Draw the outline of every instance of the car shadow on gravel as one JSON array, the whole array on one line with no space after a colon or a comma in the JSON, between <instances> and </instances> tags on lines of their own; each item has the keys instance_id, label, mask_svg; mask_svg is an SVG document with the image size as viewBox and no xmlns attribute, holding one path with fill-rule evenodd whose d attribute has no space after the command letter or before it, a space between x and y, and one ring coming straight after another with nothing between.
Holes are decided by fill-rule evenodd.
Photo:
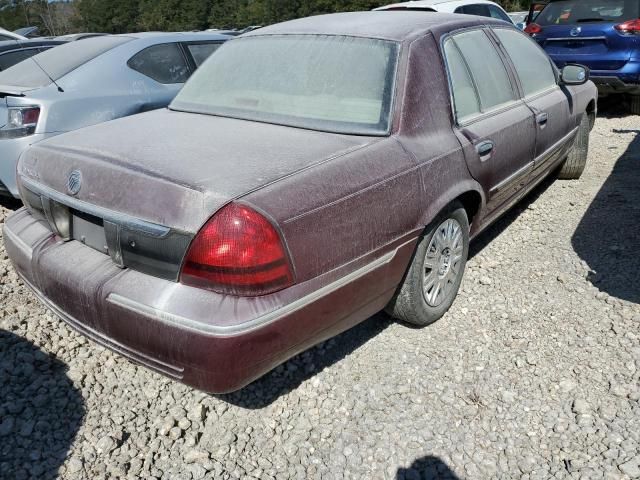
<instances>
[{"instance_id":1,"label":"car shadow on gravel","mask_svg":"<svg viewBox=\"0 0 640 480\"><path fill-rule=\"evenodd\" d=\"M396 475L396 480L459 480L459 478L440 458L432 456L425 456L414 461L409 468L399 468Z\"/></svg>"},{"instance_id":2,"label":"car shadow on gravel","mask_svg":"<svg viewBox=\"0 0 640 480\"><path fill-rule=\"evenodd\" d=\"M469 250L469 259L471 259L480 253L486 247L505 231L520 215L532 206L541 195L552 185L558 180L556 174L552 173L546 178L530 192L526 195L514 206L505 213L494 223L481 233L471 242Z\"/></svg>"},{"instance_id":3,"label":"car shadow on gravel","mask_svg":"<svg viewBox=\"0 0 640 480\"><path fill-rule=\"evenodd\" d=\"M640 304L640 284L639 280L640 264L640 200L640 129L626 130L613 129L613 133L622 134L634 133L635 137L627 149L616 162L612 172L582 218L572 238L572 244L579 257L586 262L591 270L589 280L600 290L616 298Z\"/></svg>"},{"instance_id":4,"label":"car shadow on gravel","mask_svg":"<svg viewBox=\"0 0 640 480\"><path fill-rule=\"evenodd\" d=\"M27 340L0 328L0 478L17 480L26 479L52 480L58 477L58 470L64 462L84 416L84 404L82 396L66 375L66 365L44 352Z\"/></svg>"},{"instance_id":5,"label":"car shadow on gravel","mask_svg":"<svg viewBox=\"0 0 640 480\"><path fill-rule=\"evenodd\" d=\"M22 207L22 203L21 200L10 197L2 196L0 194L0 206L8 209L14 211Z\"/></svg>"},{"instance_id":6,"label":"car shadow on gravel","mask_svg":"<svg viewBox=\"0 0 640 480\"><path fill-rule=\"evenodd\" d=\"M598 100L598 117L602 117L611 119L618 118L622 118L630 116L630 102L628 97L624 95L613 95L605 97L600 97Z\"/></svg>"},{"instance_id":7,"label":"car shadow on gravel","mask_svg":"<svg viewBox=\"0 0 640 480\"><path fill-rule=\"evenodd\" d=\"M216 395L219 399L242 408L251 409L261 409L271 404L279 398L295 389L305 381L315 376L328 367L340 361L378 335L392 324L394 320L384 313L380 312L347 331L308 350L291 359L251 384L236 392L222 395Z\"/></svg>"}]
</instances>

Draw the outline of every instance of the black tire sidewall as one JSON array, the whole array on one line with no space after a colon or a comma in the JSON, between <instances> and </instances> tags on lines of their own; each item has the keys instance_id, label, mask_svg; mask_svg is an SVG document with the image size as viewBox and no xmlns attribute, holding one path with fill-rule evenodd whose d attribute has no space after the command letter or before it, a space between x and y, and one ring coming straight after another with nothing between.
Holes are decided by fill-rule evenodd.
<instances>
[{"instance_id":1,"label":"black tire sidewall","mask_svg":"<svg viewBox=\"0 0 640 480\"><path fill-rule=\"evenodd\" d=\"M466 212L462 205L456 202L444 211L425 229L425 233L420 241L415 253L409 273L404 286L409 288L408 296L411 302L412 318L402 318L410 323L422 326L428 325L438 320L449 310L457 296L465 271L469 250L469 224ZM439 226L450 217L460 223L463 231L463 256L459 274L455 281L454 286L445 299L438 307L429 306L424 296L423 289L424 278L423 269L424 262L428 247Z\"/></svg>"}]
</instances>

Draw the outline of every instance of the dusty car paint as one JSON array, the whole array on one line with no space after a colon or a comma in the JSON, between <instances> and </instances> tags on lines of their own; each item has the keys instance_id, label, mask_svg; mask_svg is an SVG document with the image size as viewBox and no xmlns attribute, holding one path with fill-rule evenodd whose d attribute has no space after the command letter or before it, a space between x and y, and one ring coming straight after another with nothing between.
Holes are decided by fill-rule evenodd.
<instances>
[{"instance_id":1,"label":"dusty car paint","mask_svg":"<svg viewBox=\"0 0 640 480\"><path fill-rule=\"evenodd\" d=\"M383 38L401 42L391 134L386 137L349 136L239 120L171 111L153 112L64 135L37 145L24 155L19 166L20 190L30 209L17 212L5 224L6 249L18 272L42 300L71 325L98 342L171 377L208 391L225 392L238 389L309 346L342 332L385 307L399 286L423 229L447 205L458 198L466 207L475 236L563 160L579 122L596 95L593 84L562 90L572 108L560 109L556 142L548 150L528 152L519 169L505 160L492 170L479 167L473 130L455 127L449 89L439 41L452 30L504 23L458 15L393 12L391 23L383 12L319 16L265 28L249 35L316 33ZM283 235L295 271L295 285L275 293L257 297L240 297L207 291L141 271L141 267L120 269L109 255L74 240L65 242L51 232L52 198L75 211L94 210L116 226L117 235L109 242L122 250L151 235L161 239L173 232L193 237L210 216L231 201L242 202L267 216ZM519 135L530 135L534 121L515 122L500 145L504 152L519 151ZM68 194L70 174L82 171L82 186L75 196ZM500 133L507 123L504 118L484 124Z\"/></svg>"}]
</instances>

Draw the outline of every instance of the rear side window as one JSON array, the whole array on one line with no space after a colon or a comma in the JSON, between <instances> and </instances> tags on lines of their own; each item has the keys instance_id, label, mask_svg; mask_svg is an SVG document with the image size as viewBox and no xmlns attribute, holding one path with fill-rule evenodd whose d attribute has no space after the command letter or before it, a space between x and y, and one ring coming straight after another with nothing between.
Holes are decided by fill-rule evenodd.
<instances>
[{"instance_id":1,"label":"rear side window","mask_svg":"<svg viewBox=\"0 0 640 480\"><path fill-rule=\"evenodd\" d=\"M501 9L496 6L492 5L488 6L491 17L495 19L506 21L509 23L513 23L512 22L508 15Z\"/></svg>"},{"instance_id":2,"label":"rear side window","mask_svg":"<svg viewBox=\"0 0 640 480\"><path fill-rule=\"evenodd\" d=\"M453 40L449 39L444 46L445 54L453 93L453 97L456 116L459 122L463 122L473 116L480 113L480 107L478 97L465 62Z\"/></svg>"},{"instance_id":3,"label":"rear side window","mask_svg":"<svg viewBox=\"0 0 640 480\"><path fill-rule=\"evenodd\" d=\"M26 49L0 54L0 71L5 70L22 61L36 54L40 53L39 49L32 48L30 49Z\"/></svg>"},{"instance_id":4,"label":"rear side window","mask_svg":"<svg viewBox=\"0 0 640 480\"><path fill-rule=\"evenodd\" d=\"M151 46L141 51L131 58L128 62L129 67L150 78L162 84L174 84L186 82L189 76L189 69L184 55L179 46L175 43L168 43Z\"/></svg>"},{"instance_id":5,"label":"rear side window","mask_svg":"<svg viewBox=\"0 0 640 480\"><path fill-rule=\"evenodd\" d=\"M198 67L216 50L220 47L221 43L206 43L202 44L187 44L187 48L192 56L195 63L196 67Z\"/></svg>"},{"instance_id":6,"label":"rear side window","mask_svg":"<svg viewBox=\"0 0 640 480\"><path fill-rule=\"evenodd\" d=\"M486 111L507 103L515 99L515 95L505 67L497 51L485 33L479 29L455 35L453 39L463 58L479 95L481 111Z\"/></svg>"},{"instance_id":7,"label":"rear side window","mask_svg":"<svg viewBox=\"0 0 640 480\"><path fill-rule=\"evenodd\" d=\"M37 88L49 85L52 79L56 81L87 62L116 47L132 40L132 37L116 36L105 36L92 38L78 42L72 42L52 48L32 57L36 62L21 62L5 72L0 73L0 85L21 86L31 88Z\"/></svg>"},{"instance_id":8,"label":"rear side window","mask_svg":"<svg viewBox=\"0 0 640 480\"><path fill-rule=\"evenodd\" d=\"M584 23L597 23L601 22L610 23L620 23L640 17L640 1L636 0L563 0L550 3L534 20L540 25L558 25Z\"/></svg>"},{"instance_id":9,"label":"rear side window","mask_svg":"<svg viewBox=\"0 0 640 480\"><path fill-rule=\"evenodd\" d=\"M467 5L460 7L456 9L455 13L459 13L478 16L491 17L491 14L488 5L482 4L474 4L472 5Z\"/></svg>"},{"instance_id":10,"label":"rear side window","mask_svg":"<svg viewBox=\"0 0 640 480\"><path fill-rule=\"evenodd\" d=\"M494 31L503 46L507 52L513 63L524 91L525 96L529 96L548 89L556 85L556 78L550 61L546 54L536 45L532 39L516 31L497 27Z\"/></svg>"}]
</instances>

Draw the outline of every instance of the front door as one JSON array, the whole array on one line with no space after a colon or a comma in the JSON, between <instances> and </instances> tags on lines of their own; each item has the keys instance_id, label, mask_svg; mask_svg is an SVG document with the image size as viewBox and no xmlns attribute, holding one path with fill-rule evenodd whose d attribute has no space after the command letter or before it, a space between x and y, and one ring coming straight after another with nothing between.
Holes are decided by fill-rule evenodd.
<instances>
[{"instance_id":1,"label":"front door","mask_svg":"<svg viewBox=\"0 0 640 480\"><path fill-rule=\"evenodd\" d=\"M457 34L446 40L444 47L448 71L450 77L456 116L456 133L463 147L468 167L471 173L484 189L487 202L485 213L491 217L498 214L516 199L525 186L533 165L536 139L534 113L519 97L516 86L494 44L484 30L476 29Z\"/></svg>"},{"instance_id":2,"label":"front door","mask_svg":"<svg viewBox=\"0 0 640 480\"><path fill-rule=\"evenodd\" d=\"M503 28L493 28L493 32L500 47L511 62L517 77L521 92L527 105L534 115L536 132L535 163L530 181L535 182L561 161L567 153L567 148L571 146L575 127L570 120L572 118L568 94L559 87L555 71L550 59L540 47L527 36L515 30Z\"/></svg>"}]
</instances>

